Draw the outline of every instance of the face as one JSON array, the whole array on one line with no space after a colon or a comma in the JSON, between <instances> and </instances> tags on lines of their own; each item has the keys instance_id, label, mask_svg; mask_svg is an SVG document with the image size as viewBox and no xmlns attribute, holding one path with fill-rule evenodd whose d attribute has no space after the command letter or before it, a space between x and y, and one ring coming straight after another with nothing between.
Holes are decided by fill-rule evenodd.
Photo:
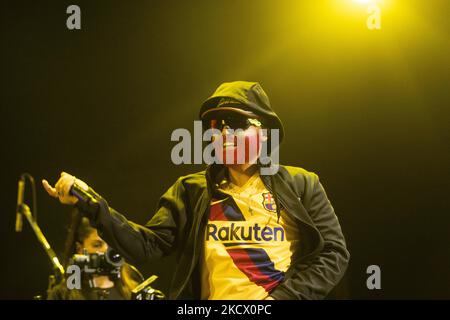
<instances>
[{"instance_id":1,"label":"face","mask_svg":"<svg viewBox=\"0 0 450 320\"><path fill-rule=\"evenodd\" d=\"M99 236L97 232L98 231L94 229L94 231L90 233L88 237L84 239L83 244L77 243L77 251L79 254L83 253L83 249L86 249L88 254L95 253L105 253L108 247L108 246L105 241L102 240Z\"/></svg>"},{"instance_id":2,"label":"face","mask_svg":"<svg viewBox=\"0 0 450 320\"><path fill-rule=\"evenodd\" d=\"M262 134L260 121L254 118L250 118L236 113L227 113L216 117L210 120L210 127L221 131L221 135L213 135L213 141L215 148L216 159L225 165L248 164L256 163L261 151L262 142L267 139Z\"/></svg>"}]
</instances>

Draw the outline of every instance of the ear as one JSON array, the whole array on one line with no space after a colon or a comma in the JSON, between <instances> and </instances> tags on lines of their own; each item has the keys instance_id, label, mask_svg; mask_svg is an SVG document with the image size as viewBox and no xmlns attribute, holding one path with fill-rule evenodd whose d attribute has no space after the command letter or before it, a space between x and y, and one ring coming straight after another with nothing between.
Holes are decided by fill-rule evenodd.
<instances>
[{"instance_id":1,"label":"ear","mask_svg":"<svg viewBox=\"0 0 450 320\"><path fill-rule=\"evenodd\" d=\"M76 243L75 250L77 254L82 254L83 252L83 247L81 243L77 241Z\"/></svg>"}]
</instances>

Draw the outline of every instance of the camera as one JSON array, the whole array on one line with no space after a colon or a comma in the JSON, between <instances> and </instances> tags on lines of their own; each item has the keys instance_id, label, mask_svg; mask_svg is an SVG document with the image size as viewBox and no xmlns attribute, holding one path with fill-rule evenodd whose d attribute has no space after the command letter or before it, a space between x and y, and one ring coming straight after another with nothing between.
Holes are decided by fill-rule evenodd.
<instances>
[{"instance_id":1,"label":"camera","mask_svg":"<svg viewBox=\"0 0 450 320\"><path fill-rule=\"evenodd\" d=\"M109 246L105 253L94 253L88 254L86 251L82 254L77 254L73 255L70 261L70 264L79 266L82 272L87 275L105 275L109 276L112 280L116 280L120 278L120 269L124 262L123 257L113 249Z\"/></svg>"}]
</instances>

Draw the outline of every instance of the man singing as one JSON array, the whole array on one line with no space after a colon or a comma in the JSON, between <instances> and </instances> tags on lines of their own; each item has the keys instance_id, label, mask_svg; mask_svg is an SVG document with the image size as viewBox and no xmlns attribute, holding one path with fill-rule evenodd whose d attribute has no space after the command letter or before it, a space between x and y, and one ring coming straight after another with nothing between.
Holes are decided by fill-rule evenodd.
<instances>
[{"instance_id":1,"label":"man singing","mask_svg":"<svg viewBox=\"0 0 450 320\"><path fill-rule=\"evenodd\" d=\"M257 82L237 81L223 84L201 105L200 116L205 129L213 129L212 140L219 143L220 148L215 148L216 163L208 165L205 171L181 177L160 198L157 212L145 226L133 223L109 206L107 202L82 181L67 173L63 173L54 188L44 179L43 184L47 192L62 203L75 205L87 216L102 238L129 261L135 263L157 258L177 252L177 264L169 295L169 299L324 299L342 277L349 261L349 256L339 222L320 182L317 175L300 168L280 165L269 173L262 170L271 164L260 156L264 145L277 144L284 137L284 130L280 119L272 109L267 95ZM95 199L94 205L83 202L69 192L74 184L82 188Z\"/></svg>"}]
</instances>

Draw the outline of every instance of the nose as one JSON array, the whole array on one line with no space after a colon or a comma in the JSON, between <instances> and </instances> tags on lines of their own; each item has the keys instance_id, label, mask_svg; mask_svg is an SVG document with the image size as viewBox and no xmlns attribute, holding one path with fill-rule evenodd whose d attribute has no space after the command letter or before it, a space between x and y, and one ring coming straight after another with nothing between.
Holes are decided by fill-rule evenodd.
<instances>
[{"instance_id":1,"label":"nose","mask_svg":"<svg viewBox=\"0 0 450 320\"><path fill-rule=\"evenodd\" d=\"M228 125L224 125L222 129L222 133L223 135L227 135L231 134L230 128L231 129Z\"/></svg>"}]
</instances>

